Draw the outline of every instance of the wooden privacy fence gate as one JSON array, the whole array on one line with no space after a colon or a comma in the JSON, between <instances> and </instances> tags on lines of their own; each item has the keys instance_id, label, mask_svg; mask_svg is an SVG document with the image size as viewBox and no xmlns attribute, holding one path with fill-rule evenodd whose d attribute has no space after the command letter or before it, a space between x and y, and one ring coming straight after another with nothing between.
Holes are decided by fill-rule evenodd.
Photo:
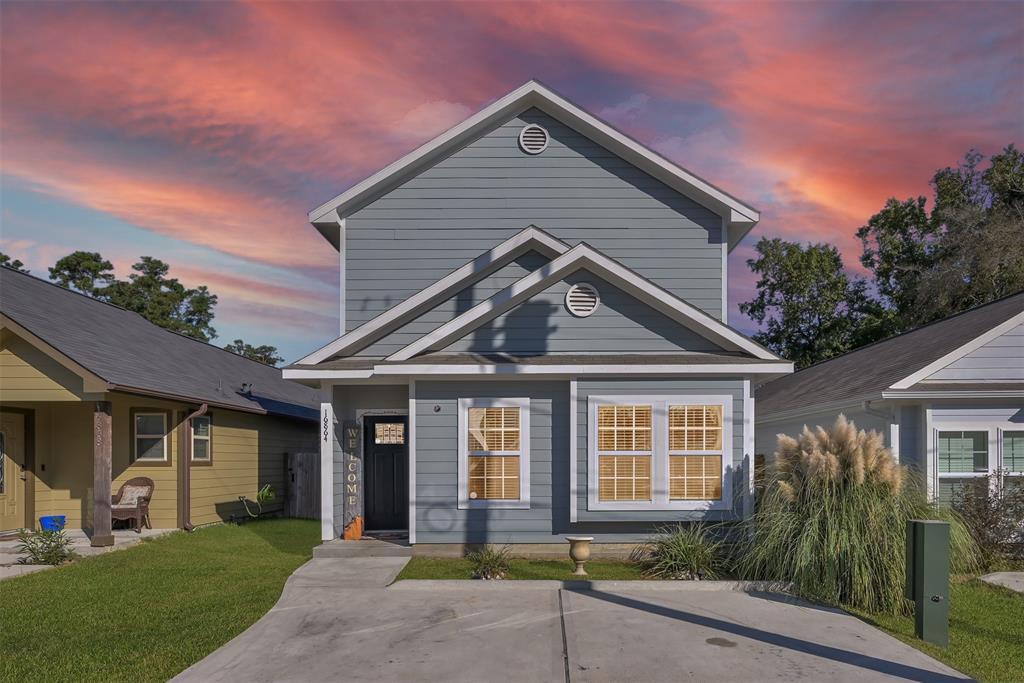
<instances>
[{"instance_id":1,"label":"wooden privacy fence gate","mask_svg":"<svg viewBox=\"0 0 1024 683\"><path fill-rule=\"evenodd\" d=\"M320 453L301 452L287 454L286 484L288 488L286 498L287 502L286 513L287 517L316 519L320 519Z\"/></svg>"}]
</instances>

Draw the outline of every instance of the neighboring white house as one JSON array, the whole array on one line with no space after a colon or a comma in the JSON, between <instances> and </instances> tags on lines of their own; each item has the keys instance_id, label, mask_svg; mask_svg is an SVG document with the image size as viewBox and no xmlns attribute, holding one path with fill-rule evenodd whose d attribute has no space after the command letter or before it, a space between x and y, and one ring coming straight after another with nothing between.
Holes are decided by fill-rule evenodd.
<instances>
[{"instance_id":1,"label":"neighboring white house","mask_svg":"<svg viewBox=\"0 0 1024 683\"><path fill-rule=\"evenodd\" d=\"M881 431L898 459L925 474L929 495L948 501L956 487L973 478L985 477L998 470L1008 470L1011 477L1024 477L1024 291L826 361L765 384L757 390L756 451L771 456L779 433L794 435L805 425L831 425L841 412L861 427Z\"/></svg>"}]
</instances>

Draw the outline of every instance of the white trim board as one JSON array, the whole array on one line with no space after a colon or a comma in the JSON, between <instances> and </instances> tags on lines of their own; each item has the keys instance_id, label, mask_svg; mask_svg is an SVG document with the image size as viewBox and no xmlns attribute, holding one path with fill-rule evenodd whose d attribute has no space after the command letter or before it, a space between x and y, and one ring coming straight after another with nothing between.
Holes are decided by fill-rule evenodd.
<instances>
[{"instance_id":1,"label":"white trim board","mask_svg":"<svg viewBox=\"0 0 1024 683\"><path fill-rule=\"evenodd\" d=\"M455 294L471 280L480 280L519 256L533 249L552 258L570 250L567 244L534 226L529 226L517 234L477 257L431 285L346 334L342 332L341 336L320 349L297 361L296 364L316 364L336 355L350 354L367 346L408 321ZM344 314L344 281L342 281L342 314ZM342 278L346 277L342 267Z\"/></svg>"},{"instance_id":2,"label":"white trim board","mask_svg":"<svg viewBox=\"0 0 1024 683\"><path fill-rule=\"evenodd\" d=\"M783 375L793 372L793 362L780 361L775 363L643 365L545 365L513 364L483 365L420 364L378 365L372 370L294 370L286 369L282 371L284 379L304 379L361 380L375 377L440 376L446 375L467 378L499 375L508 377L542 375L570 376L613 375L629 376L658 374L669 375Z\"/></svg>"},{"instance_id":3,"label":"white trim board","mask_svg":"<svg viewBox=\"0 0 1024 683\"><path fill-rule=\"evenodd\" d=\"M714 342L724 347L747 352L757 358L767 360L781 360L775 355L715 318L680 299L631 270L584 243L580 243L544 266L529 274L456 318L399 350L386 359L390 361L403 361L434 348L443 348L488 321L507 311L581 268L600 277L674 320L685 325Z\"/></svg>"},{"instance_id":4,"label":"white trim board","mask_svg":"<svg viewBox=\"0 0 1024 683\"><path fill-rule=\"evenodd\" d=\"M975 338L958 348L927 365L916 372L890 386L889 390L897 390L908 389L918 383L966 355L1019 325L1024 323L1024 312L1021 312Z\"/></svg>"},{"instance_id":5,"label":"white trim board","mask_svg":"<svg viewBox=\"0 0 1024 683\"><path fill-rule=\"evenodd\" d=\"M725 218L729 228L727 242L731 251L759 220L760 216L757 210L682 167L670 161L569 101L535 80L531 80L332 199L309 212L308 219L332 242L337 218L344 218L358 210L403 179L412 175L419 169L437 161L496 124L534 107L565 124L672 188Z\"/></svg>"}]
</instances>

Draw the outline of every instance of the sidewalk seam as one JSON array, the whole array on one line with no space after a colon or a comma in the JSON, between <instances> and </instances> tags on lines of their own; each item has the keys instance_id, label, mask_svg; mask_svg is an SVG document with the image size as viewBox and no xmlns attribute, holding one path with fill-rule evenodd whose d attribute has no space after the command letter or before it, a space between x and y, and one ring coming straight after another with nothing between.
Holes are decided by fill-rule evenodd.
<instances>
[{"instance_id":1,"label":"sidewalk seam","mask_svg":"<svg viewBox=\"0 0 1024 683\"><path fill-rule=\"evenodd\" d=\"M558 589L558 601L560 621L562 641L565 683L571 683L570 667L567 644L567 639L563 603L563 589Z\"/></svg>"}]
</instances>

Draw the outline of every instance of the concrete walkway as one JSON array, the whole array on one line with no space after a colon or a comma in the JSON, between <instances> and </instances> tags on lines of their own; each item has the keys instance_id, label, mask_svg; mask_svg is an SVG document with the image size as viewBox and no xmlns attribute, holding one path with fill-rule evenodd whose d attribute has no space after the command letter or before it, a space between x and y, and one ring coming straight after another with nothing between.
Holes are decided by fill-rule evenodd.
<instances>
[{"instance_id":1,"label":"concrete walkway","mask_svg":"<svg viewBox=\"0 0 1024 683\"><path fill-rule=\"evenodd\" d=\"M408 560L398 557L313 558L289 579L278 605L246 632L177 677L175 681L503 681L843 681L914 681L943 683L970 680L920 652L842 612L815 606L771 593L751 593L730 589L733 585L677 582L593 582L589 584L517 581L499 582L404 581L387 587Z\"/></svg>"},{"instance_id":2,"label":"concrete walkway","mask_svg":"<svg viewBox=\"0 0 1024 683\"><path fill-rule=\"evenodd\" d=\"M133 546L146 539L157 537L175 531L174 529L144 529L140 533L127 529L115 529L113 533L115 545L107 547L91 547L88 534L80 529L66 529L66 535L71 539L74 552L80 557L87 557ZM11 578L52 568L52 565L42 565L20 564L22 556L18 550L18 540L14 538L0 540L0 580Z\"/></svg>"},{"instance_id":3,"label":"concrete walkway","mask_svg":"<svg viewBox=\"0 0 1024 683\"><path fill-rule=\"evenodd\" d=\"M1019 592L1024 593L1024 572L995 572L980 577L982 580L994 585L998 585Z\"/></svg>"}]
</instances>

